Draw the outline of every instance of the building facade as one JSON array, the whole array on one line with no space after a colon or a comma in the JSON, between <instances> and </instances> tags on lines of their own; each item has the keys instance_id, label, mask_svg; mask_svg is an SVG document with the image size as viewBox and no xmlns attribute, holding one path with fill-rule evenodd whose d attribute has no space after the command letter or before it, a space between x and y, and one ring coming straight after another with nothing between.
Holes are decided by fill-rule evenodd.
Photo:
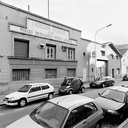
<instances>
[{"instance_id":1,"label":"building facade","mask_svg":"<svg viewBox=\"0 0 128 128\"><path fill-rule=\"evenodd\" d=\"M118 45L118 48L122 56L121 61L121 67L122 77L123 75L128 73L128 44L123 44L125 45Z\"/></svg>"},{"instance_id":2,"label":"building facade","mask_svg":"<svg viewBox=\"0 0 128 128\"><path fill-rule=\"evenodd\" d=\"M93 80L94 80L95 77L99 76L103 77L101 76L112 76L114 78L120 78L121 72L121 54L117 48L116 48L114 44L110 42L104 43L103 44L99 43L91 42L92 43L88 44L87 50L89 55L88 62L88 79Z\"/></svg>"},{"instance_id":3,"label":"building facade","mask_svg":"<svg viewBox=\"0 0 128 128\"><path fill-rule=\"evenodd\" d=\"M45 79L54 79L68 77L73 76L80 77L86 80L87 68L87 52L86 48L89 41L81 38L81 31L79 30L62 24L32 13L7 4L0 1L0 11L5 13L1 13L0 26L1 29L0 34L0 46L1 44L0 51L0 83L8 83L14 81L29 81Z\"/></svg>"}]
</instances>

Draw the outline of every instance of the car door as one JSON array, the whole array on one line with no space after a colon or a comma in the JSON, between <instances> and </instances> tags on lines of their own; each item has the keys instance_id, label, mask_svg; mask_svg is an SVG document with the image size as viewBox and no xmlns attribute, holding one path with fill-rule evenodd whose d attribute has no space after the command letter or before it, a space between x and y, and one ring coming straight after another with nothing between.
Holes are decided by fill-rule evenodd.
<instances>
[{"instance_id":1,"label":"car door","mask_svg":"<svg viewBox=\"0 0 128 128\"><path fill-rule=\"evenodd\" d=\"M50 87L46 84L47 85L43 85L41 86L42 94L42 98L47 98L49 93L51 92L51 91Z\"/></svg>"},{"instance_id":2,"label":"car door","mask_svg":"<svg viewBox=\"0 0 128 128\"><path fill-rule=\"evenodd\" d=\"M80 84L79 86L80 83L78 79L74 79L71 84L74 91L75 92L79 90Z\"/></svg>"},{"instance_id":3,"label":"car door","mask_svg":"<svg viewBox=\"0 0 128 128\"><path fill-rule=\"evenodd\" d=\"M78 107L72 110L69 116L69 118L68 118L64 128L94 128L99 118L96 117L98 117L97 112L98 111L96 107L93 103L88 103L90 104L86 104Z\"/></svg>"},{"instance_id":4,"label":"car door","mask_svg":"<svg viewBox=\"0 0 128 128\"><path fill-rule=\"evenodd\" d=\"M35 86L37 87L32 87L29 92L28 95L28 101L33 101L37 100L41 98L42 90L41 92L41 87L39 86Z\"/></svg>"},{"instance_id":5,"label":"car door","mask_svg":"<svg viewBox=\"0 0 128 128\"><path fill-rule=\"evenodd\" d=\"M110 79L106 77L105 80L105 84L106 86L110 86L111 84L111 80Z\"/></svg>"}]
</instances>

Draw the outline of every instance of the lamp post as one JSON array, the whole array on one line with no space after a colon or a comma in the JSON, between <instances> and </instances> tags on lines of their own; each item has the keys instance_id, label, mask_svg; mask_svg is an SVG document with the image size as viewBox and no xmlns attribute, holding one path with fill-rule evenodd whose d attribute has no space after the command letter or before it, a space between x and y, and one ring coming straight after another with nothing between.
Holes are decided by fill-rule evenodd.
<instances>
[{"instance_id":1,"label":"lamp post","mask_svg":"<svg viewBox=\"0 0 128 128\"><path fill-rule=\"evenodd\" d=\"M96 77L96 73L97 71L96 72L97 64L96 65L97 60L96 49L96 36L99 31L105 28L112 26L112 24L110 24L97 30L94 37L95 45L95 79Z\"/></svg>"}]
</instances>

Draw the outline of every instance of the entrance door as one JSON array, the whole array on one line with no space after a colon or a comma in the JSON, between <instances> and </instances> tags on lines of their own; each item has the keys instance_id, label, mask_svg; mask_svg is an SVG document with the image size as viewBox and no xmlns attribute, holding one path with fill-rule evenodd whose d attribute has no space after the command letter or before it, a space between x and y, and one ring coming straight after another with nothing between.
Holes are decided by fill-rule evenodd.
<instances>
[{"instance_id":1,"label":"entrance door","mask_svg":"<svg viewBox=\"0 0 128 128\"><path fill-rule=\"evenodd\" d=\"M112 69L112 76L114 79L114 69Z\"/></svg>"}]
</instances>

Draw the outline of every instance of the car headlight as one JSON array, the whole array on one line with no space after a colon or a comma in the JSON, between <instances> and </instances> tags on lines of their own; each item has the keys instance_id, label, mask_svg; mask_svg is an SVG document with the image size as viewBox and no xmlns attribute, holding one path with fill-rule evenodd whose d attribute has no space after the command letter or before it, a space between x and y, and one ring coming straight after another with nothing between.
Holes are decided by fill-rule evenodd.
<instances>
[{"instance_id":1,"label":"car headlight","mask_svg":"<svg viewBox=\"0 0 128 128\"><path fill-rule=\"evenodd\" d=\"M70 86L67 86L66 89L70 88Z\"/></svg>"},{"instance_id":2,"label":"car headlight","mask_svg":"<svg viewBox=\"0 0 128 128\"><path fill-rule=\"evenodd\" d=\"M14 99L16 98L12 97L8 99L11 101L16 100Z\"/></svg>"},{"instance_id":3,"label":"car headlight","mask_svg":"<svg viewBox=\"0 0 128 128\"><path fill-rule=\"evenodd\" d=\"M118 115L119 114L118 111L112 110L108 110L108 113L115 114L113 115Z\"/></svg>"}]
</instances>

